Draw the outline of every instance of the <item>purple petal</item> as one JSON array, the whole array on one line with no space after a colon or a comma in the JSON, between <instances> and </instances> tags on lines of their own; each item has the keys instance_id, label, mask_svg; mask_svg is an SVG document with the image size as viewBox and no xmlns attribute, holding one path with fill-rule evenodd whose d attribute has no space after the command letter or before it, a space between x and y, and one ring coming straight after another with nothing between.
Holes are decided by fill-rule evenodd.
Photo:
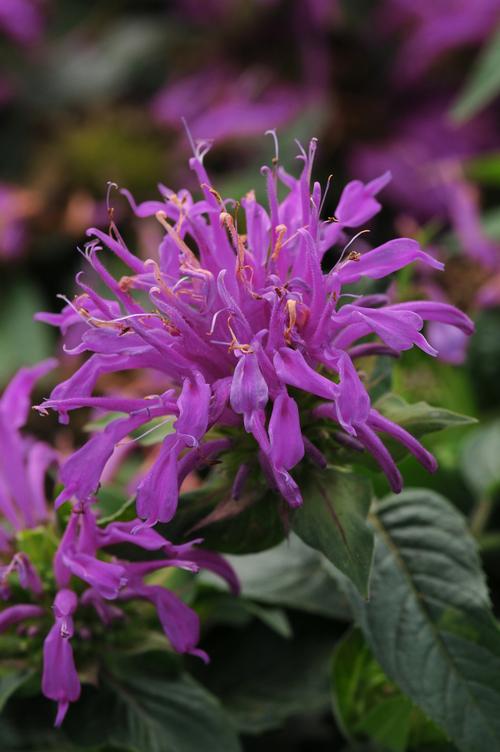
<instances>
[{"instance_id":1,"label":"purple petal","mask_svg":"<svg viewBox=\"0 0 500 752\"><path fill-rule=\"evenodd\" d=\"M386 447L376 434L367 424L356 426L356 432L358 439L369 452L382 469L388 480L392 490L396 493L400 493L402 489L403 483L401 475L394 461Z\"/></svg>"},{"instance_id":2,"label":"purple petal","mask_svg":"<svg viewBox=\"0 0 500 752\"><path fill-rule=\"evenodd\" d=\"M0 409L8 418L10 426L14 428L19 428L25 425L31 406L30 395L36 382L46 374L57 366L57 360L53 359L47 359L30 368L21 368L8 384L0 400Z\"/></svg>"},{"instance_id":3,"label":"purple petal","mask_svg":"<svg viewBox=\"0 0 500 752\"><path fill-rule=\"evenodd\" d=\"M391 436L406 447L409 451L424 467L428 472L433 473L437 470L437 462L434 456L424 448L422 444L403 428L383 416L374 409L370 410L370 416L368 423L372 428L379 432L383 432Z\"/></svg>"},{"instance_id":4,"label":"purple petal","mask_svg":"<svg viewBox=\"0 0 500 752\"><path fill-rule=\"evenodd\" d=\"M239 414L250 415L255 411L263 409L267 403L269 394L267 384L260 370L257 357L255 353L241 355L236 366L231 384L230 399L231 406L235 412Z\"/></svg>"},{"instance_id":5,"label":"purple petal","mask_svg":"<svg viewBox=\"0 0 500 752\"><path fill-rule=\"evenodd\" d=\"M400 238L388 242L354 259L345 261L336 271L342 283L345 284L357 282L363 276L367 276L373 279L380 279L418 260L438 270L444 269L444 265L422 250L415 240Z\"/></svg>"},{"instance_id":6,"label":"purple petal","mask_svg":"<svg viewBox=\"0 0 500 752\"><path fill-rule=\"evenodd\" d=\"M121 589L125 586L127 581L124 567L120 565L102 561L90 555L81 553L66 555L63 559L64 563L73 574L89 584L92 587L104 598L113 599L117 598Z\"/></svg>"},{"instance_id":7,"label":"purple petal","mask_svg":"<svg viewBox=\"0 0 500 752\"><path fill-rule=\"evenodd\" d=\"M62 636L59 625L55 623L44 642L43 659L42 692L48 698L58 703L58 709L55 725L60 726L67 711L70 702L74 702L80 698L81 688L73 657L73 650L69 639Z\"/></svg>"},{"instance_id":8,"label":"purple petal","mask_svg":"<svg viewBox=\"0 0 500 752\"><path fill-rule=\"evenodd\" d=\"M142 412L131 417L117 419L108 424L104 430L95 435L66 461L61 469L60 476L65 488L56 501L56 508L73 496L82 501L86 501L97 492L104 467L114 451L116 445L132 431L148 421L149 417L158 413L157 409L148 414Z\"/></svg>"},{"instance_id":9,"label":"purple petal","mask_svg":"<svg viewBox=\"0 0 500 752\"><path fill-rule=\"evenodd\" d=\"M274 356L274 363L278 376L283 383L293 386L326 399L334 400L338 395L338 386L328 379L317 373L308 365L303 356L299 351L288 348L282 348Z\"/></svg>"},{"instance_id":10,"label":"purple petal","mask_svg":"<svg viewBox=\"0 0 500 752\"><path fill-rule=\"evenodd\" d=\"M5 608L0 614L0 633L1 633L11 626L28 619L42 617L45 613L43 608L39 606L25 604L21 604Z\"/></svg>"},{"instance_id":11,"label":"purple petal","mask_svg":"<svg viewBox=\"0 0 500 752\"><path fill-rule=\"evenodd\" d=\"M424 320L435 321L455 326L466 334L471 335L474 331L475 327L473 321L465 314L454 306L444 302L440 302L421 300L395 304L387 308L388 311L412 311L417 314Z\"/></svg>"},{"instance_id":12,"label":"purple petal","mask_svg":"<svg viewBox=\"0 0 500 752\"><path fill-rule=\"evenodd\" d=\"M357 227L364 224L381 210L381 205L374 197L391 179L390 172L385 174L365 185L360 181L356 180L349 183L345 186L334 214L341 224L347 227Z\"/></svg>"},{"instance_id":13,"label":"purple petal","mask_svg":"<svg viewBox=\"0 0 500 752\"><path fill-rule=\"evenodd\" d=\"M302 435L298 408L295 400L288 395L286 389L282 389L274 401L273 408L269 424L269 437L271 445L271 450L270 454L272 462L277 466L288 470L295 466L304 457L304 444Z\"/></svg>"},{"instance_id":14,"label":"purple petal","mask_svg":"<svg viewBox=\"0 0 500 752\"><path fill-rule=\"evenodd\" d=\"M231 565L219 554L215 552L197 548L190 551L188 555L190 560L197 564L201 568L207 569L213 572L226 581L234 595L238 595L240 591L240 584L236 573Z\"/></svg>"},{"instance_id":15,"label":"purple petal","mask_svg":"<svg viewBox=\"0 0 500 752\"><path fill-rule=\"evenodd\" d=\"M164 441L159 454L152 468L141 482L137 490L136 506L139 517L145 519L148 526L152 526L158 522L169 522L175 514L178 501L178 486L177 459L182 446L175 435L167 437Z\"/></svg>"},{"instance_id":16,"label":"purple petal","mask_svg":"<svg viewBox=\"0 0 500 752\"><path fill-rule=\"evenodd\" d=\"M131 597L139 597L147 599L153 602L155 606L164 631L174 650L179 653L195 653L196 647L199 640L200 630L199 619L196 613L171 592L160 586L142 586L131 592Z\"/></svg>"},{"instance_id":17,"label":"purple petal","mask_svg":"<svg viewBox=\"0 0 500 752\"><path fill-rule=\"evenodd\" d=\"M431 322L427 328L427 338L431 345L437 350L439 359L445 362L455 365L459 365L463 364L466 358L468 345L468 339L466 334L459 329L451 325L438 322Z\"/></svg>"},{"instance_id":18,"label":"purple petal","mask_svg":"<svg viewBox=\"0 0 500 752\"><path fill-rule=\"evenodd\" d=\"M201 373L196 372L193 379L189 378L184 380L183 387L177 402L179 409L179 416L175 424L177 435L182 437L189 446L196 446L207 430L210 398L211 398L211 391L209 386L205 381Z\"/></svg>"}]
</instances>

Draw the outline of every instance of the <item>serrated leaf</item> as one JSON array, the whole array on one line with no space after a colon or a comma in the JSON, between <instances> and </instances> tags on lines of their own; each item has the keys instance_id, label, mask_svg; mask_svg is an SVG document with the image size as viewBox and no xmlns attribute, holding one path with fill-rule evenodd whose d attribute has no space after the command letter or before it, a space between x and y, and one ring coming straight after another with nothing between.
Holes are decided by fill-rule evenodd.
<instances>
[{"instance_id":1,"label":"serrated leaf","mask_svg":"<svg viewBox=\"0 0 500 752\"><path fill-rule=\"evenodd\" d=\"M331 563L351 580L362 595L367 596L373 549L373 534L366 522L371 500L371 487L367 480L353 474L332 469L311 473L302 486L304 504L292 514L292 529L305 543L323 553Z\"/></svg>"},{"instance_id":2,"label":"serrated leaf","mask_svg":"<svg viewBox=\"0 0 500 752\"><path fill-rule=\"evenodd\" d=\"M402 752L407 749L420 750L427 743L446 742L445 738L441 731L417 708L413 704L385 674L371 652L360 630L352 628L335 648L332 664L332 693L335 718L347 739L358 743L370 738L385 750L393 752Z\"/></svg>"},{"instance_id":3,"label":"serrated leaf","mask_svg":"<svg viewBox=\"0 0 500 752\"><path fill-rule=\"evenodd\" d=\"M335 619L350 620L350 614L347 600L333 579L325 558L320 552L307 546L293 532L286 541L267 551L251 555L228 557L240 580L243 596L256 601L294 609Z\"/></svg>"},{"instance_id":4,"label":"serrated leaf","mask_svg":"<svg viewBox=\"0 0 500 752\"><path fill-rule=\"evenodd\" d=\"M482 51L474 67L473 71L452 111L452 116L455 122L461 123L471 118L491 102L500 92L500 28Z\"/></svg>"},{"instance_id":5,"label":"serrated leaf","mask_svg":"<svg viewBox=\"0 0 500 752\"><path fill-rule=\"evenodd\" d=\"M465 752L479 752L500 747L500 635L491 613L488 593L475 545L460 514L441 496L428 490L409 490L398 496L390 496L378 506L375 517L376 547L369 603L363 600L349 582L345 580L347 592L360 625L373 652L386 674Z\"/></svg>"}]
</instances>

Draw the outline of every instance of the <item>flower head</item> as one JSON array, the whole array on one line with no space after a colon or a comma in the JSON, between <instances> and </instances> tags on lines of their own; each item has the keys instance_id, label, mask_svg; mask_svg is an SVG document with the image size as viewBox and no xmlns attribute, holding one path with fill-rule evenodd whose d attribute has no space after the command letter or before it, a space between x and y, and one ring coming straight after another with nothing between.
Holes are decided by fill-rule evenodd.
<instances>
[{"instance_id":1,"label":"flower head","mask_svg":"<svg viewBox=\"0 0 500 752\"><path fill-rule=\"evenodd\" d=\"M470 335L474 326L467 317L448 304L422 301L390 304L385 295L357 295L351 286L363 280L379 280L415 261L439 270L443 266L411 239L395 239L361 254L348 240L348 232L366 223L381 208L376 196L389 180L389 174L365 184L355 180L343 189L333 220L320 218L324 197L319 183L310 184L316 143L313 139L307 153L301 148L302 174L295 179L278 164L263 168L268 197L267 209L250 191L240 203L222 199L210 182L202 160L207 147L201 143L190 163L198 178L203 198L195 200L189 192L161 188L162 200L136 205L130 195L124 191L138 217L156 216L165 232L157 257L143 262L130 252L113 224L108 234L92 228L85 255L112 295L107 299L78 279L83 292L56 317L41 315L52 323L59 322L65 332L78 331L75 353L90 352L90 356L71 378L57 386L40 410L56 409L64 421L75 408L90 407L123 412L70 458L60 472L65 487L59 502L72 498L86 504L97 489L99 476L117 446L130 432L153 419L173 418L173 430L164 440L154 462L137 489L137 510L147 526L173 519L180 486L188 471L229 450L238 450L242 465L259 463L264 477L293 508L303 503L299 484L290 472L302 464L304 454L322 456L314 439L319 424L331 447L337 436L351 438L373 455L397 492L402 478L378 433L388 434L400 441L431 471L436 461L414 438L376 412L355 363L360 356L399 353L415 346L432 356L438 354L422 333L425 320L445 322ZM116 395L92 396L100 376L131 369L154 369L160 392L129 401ZM113 278L103 262L110 251L129 268L120 281Z\"/></svg>"}]
</instances>

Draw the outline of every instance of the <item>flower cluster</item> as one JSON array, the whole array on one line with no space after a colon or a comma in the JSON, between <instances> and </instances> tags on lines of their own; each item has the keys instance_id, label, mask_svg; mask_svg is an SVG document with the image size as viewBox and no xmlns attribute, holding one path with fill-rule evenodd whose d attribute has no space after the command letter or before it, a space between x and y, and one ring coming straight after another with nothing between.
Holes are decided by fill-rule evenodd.
<instances>
[{"instance_id":1,"label":"flower cluster","mask_svg":"<svg viewBox=\"0 0 500 752\"><path fill-rule=\"evenodd\" d=\"M307 456L323 467L328 460L311 438L308 426L321 423L329 437L372 454L397 492L402 488L402 477L379 434L389 435L404 445L431 472L437 467L434 458L414 437L379 413L371 404L369 393L355 366L358 358L375 355L397 355L415 345L431 356L438 354L421 332L425 321L445 322L470 335L474 327L469 318L447 303L424 301L390 303L386 294L354 294L352 286L363 280L379 280L415 261L439 270L444 266L422 250L415 240L400 238L360 254L347 239L349 230L363 225L381 209L375 195L390 181L388 173L366 184L354 180L344 188L332 219L322 220L320 216L325 197L318 182L310 186L316 142L312 140L307 153L301 147L302 173L297 179L280 167L277 153L273 168L263 167L268 197L268 210L249 192L240 204L222 198L211 184L203 163L207 144L199 143L189 164L197 176L203 197L196 201L186 189L177 192L161 186L162 200L136 205L130 195L124 191L138 217L156 216L165 231L156 259L141 260L129 250L112 221L109 234L91 228L85 256L112 296L106 298L77 276L82 292L58 314L41 314L39 318L60 326L72 354L91 354L70 379L58 385L40 410L56 409L64 422L71 410L86 407L122 413L70 457L61 469L64 488L57 503L72 499L86 505L97 491L102 473L117 446L132 431L154 419L175 421L154 462L137 487L137 514L145 521L134 533L172 519L176 512L179 488L186 475L212 458L244 445L246 433L254 439L249 462L258 459L262 475L292 508L303 504L300 486L290 472ZM154 373L159 392L139 399L116 394L92 395L100 377L134 369ZM116 280L103 263L111 251L127 268L127 274ZM243 463L235 478L234 497L238 496L250 468Z\"/></svg>"},{"instance_id":2,"label":"flower cluster","mask_svg":"<svg viewBox=\"0 0 500 752\"><path fill-rule=\"evenodd\" d=\"M101 523L89 500L74 504L59 543L55 544L47 561L44 551L56 537L62 523L45 497L45 477L50 466L59 464L58 454L50 446L21 434L30 406L29 395L36 380L55 366L52 359L32 368L22 369L10 383L0 401L0 597L8 604L0 613L0 633L15 625L33 639L44 634L42 689L44 695L58 703L56 725L61 725L70 703L79 699L81 689L71 644L80 637L89 640L96 619L107 627L114 622L126 620L127 614L123 606L130 600L147 600L155 606L162 627L173 649L181 653L190 653L207 660L206 654L197 647L199 636L199 621L195 612L164 586L150 583L148 575L171 566L196 573L202 567L212 570L226 580L234 592L238 591L238 583L230 566L216 553L196 548L200 539L175 547L153 529L132 533L139 521ZM156 558L131 562L113 555L113 547L124 543L131 544L144 552L155 552ZM44 545L35 547L33 557L24 550L29 531L40 531Z\"/></svg>"}]
</instances>

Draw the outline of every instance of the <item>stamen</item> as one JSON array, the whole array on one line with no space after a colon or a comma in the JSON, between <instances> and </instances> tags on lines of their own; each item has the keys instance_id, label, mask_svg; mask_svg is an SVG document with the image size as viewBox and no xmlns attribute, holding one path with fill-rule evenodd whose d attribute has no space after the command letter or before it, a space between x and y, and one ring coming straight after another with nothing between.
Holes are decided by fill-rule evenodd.
<instances>
[{"instance_id":1,"label":"stamen","mask_svg":"<svg viewBox=\"0 0 500 752\"><path fill-rule=\"evenodd\" d=\"M215 312L214 316L212 318L211 326L209 332L207 332L207 336L211 336L214 332L215 327L217 319L220 313L221 313L230 309L227 308L222 308Z\"/></svg>"},{"instance_id":2,"label":"stamen","mask_svg":"<svg viewBox=\"0 0 500 752\"><path fill-rule=\"evenodd\" d=\"M143 438L152 433L172 420L174 416L168 416L167 418L144 432L135 438L125 441L126 440L121 441L116 444L117 447L130 445L139 442Z\"/></svg>"},{"instance_id":3,"label":"stamen","mask_svg":"<svg viewBox=\"0 0 500 752\"><path fill-rule=\"evenodd\" d=\"M275 151L275 156L272 160L273 167L279 165L279 144L277 136L276 129L270 129L265 131L265 135L271 135L274 141Z\"/></svg>"},{"instance_id":4,"label":"stamen","mask_svg":"<svg viewBox=\"0 0 500 752\"><path fill-rule=\"evenodd\" d=\"M230 324L232 316L228 316L227 325L230 332L232 338L230 343L228 347L229 352L234 352L232 351L238 350L244 354L250 354L254 352L253 348L248 344L243 344L239 343L235 334Z\"/></svg>"},{"instance_id":5,"label":"stamen","mask_svg":"<svg viewBox=\"0 0 500 752\"><path fill-rule=\"evenodd\" d=\"M325 189L320 205L318 213L319 217L320 216L324 207L324 204L334 175L330 174L327 179L327 181Z\"/></svg>"},{"instance_id":6,"label":"stamen","mask_svg":"<svg viewBox=\"0 0 500 752\"><path fill-rule=\"evenodd\" d=\"M281 224L276 226L275 230L276 230L277 235L274 249L271 256L271 260L275 261L278 259L281 249L283 246L283 238L287 231L287 227L283 224Z\"/></svg>"},{"instance_id":7,"label":"stamen","mask_svg":"<svg viewBox=\"0 0 500 752\"><path fill-rule=\"evenodd\" d=\"M344 259L347 251L352 244L363 234L369 233L371 230L365 229L357 233L347 244L344 248L339 259L335 265L334 269L340 265ZM357 253L357 258L353 257L346 260L358 260L361 254Z\"/></svg>"},{"instance_id":8,"label":"stamen","mask_svg":"<svg viewBox=\"0 0 500 752\"><path fill-rule=\"evenodd\" d=\"M168 223L166 214L162 211L158 211L155 216L156 218L165 229L181 251L196 269L200 266L197 258L185 242L179 235L177 231Z\"/></svg>"},{"instance_id":9,"label":"stamen","mask_svg":"<svg viewBox=\"0 0 500 752\"><path fill-rule=\"evenodd\" d=\"M110 181L107 182L106 205L107 211L110 223L113 223L114 215L114 207L111 206L110 202L110 198L112 189L120 189L117 183Z\"/></svg>"},{"instance_id":10,"label":"stamen","mask_svg":"<svg viewBox=\"0 0 500 752\"><path fill-rule=\"evenodd\" d=\"M184 116L182 116L181 121L186 132L187 137L194 157L197 158L198 156L196 146L190 130L186 120Z\"/></svg>"},{"instance_id":11,"label":"stamen","mask_svg":"<svg viewBox=\"0 0 500 752\"><path fill-rule=\"evenodd\" d=\"M297 301L293 299L288 299L286 302L286 306L289 318L289 322L284 332L285 341L289 344L291 344L291 336L292 330L296 324L297 320Z\"/></svg>"}]
</instances>

